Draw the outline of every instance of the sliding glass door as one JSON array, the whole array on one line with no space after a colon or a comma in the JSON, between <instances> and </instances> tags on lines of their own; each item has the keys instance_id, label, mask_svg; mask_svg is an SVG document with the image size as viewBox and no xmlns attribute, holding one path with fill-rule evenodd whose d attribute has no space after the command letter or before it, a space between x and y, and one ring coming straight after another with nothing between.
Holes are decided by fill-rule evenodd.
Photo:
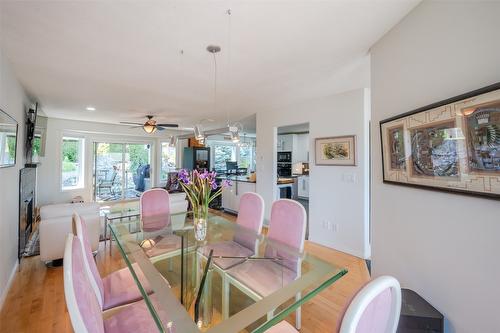
<instances>
[{"instance_id":1,"label":"sliding glass door","mask_svg":"<svg viewBox=\"0 0 500 333\"><path fill-rule=\"evenodd\" d=\"M151 144L121 143L116 143L94 142L94 195L95 201L112 201L138 198L146 190L151 188Z\"/></svg>"}]
</instances>

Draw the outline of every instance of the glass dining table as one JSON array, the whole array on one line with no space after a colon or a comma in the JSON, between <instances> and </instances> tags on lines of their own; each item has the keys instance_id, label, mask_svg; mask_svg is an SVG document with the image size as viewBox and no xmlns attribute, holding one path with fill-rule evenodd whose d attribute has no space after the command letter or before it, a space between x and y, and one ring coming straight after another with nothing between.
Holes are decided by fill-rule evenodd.
<instances>
[{"instance_id":1,"label":"glass dining table","mask_svg":"<svg viewBox=\"0 0 500 333\"><path fill-rule=\"evenodd\" d=\"M299 309L301 305L348 273L346 269L320 259L305 251L301 252L282 243L240 226L222 216L209 214L205 241L195 240L193 221L188 212L169 216L163 227L152 230L143 230L139 217L120 223L111 223L109 227L118 247L142 294L159 332L185 333L206 332L228 333L241 332L263 332Z\"/></svg>"}]
</instances>

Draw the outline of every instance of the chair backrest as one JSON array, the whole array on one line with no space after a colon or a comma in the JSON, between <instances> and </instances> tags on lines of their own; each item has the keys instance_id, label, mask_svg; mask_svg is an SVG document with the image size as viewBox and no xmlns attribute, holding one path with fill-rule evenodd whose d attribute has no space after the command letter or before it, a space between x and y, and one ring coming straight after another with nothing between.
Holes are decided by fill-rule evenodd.
<instances>
[{"instance_id":1,"label":"chair backrest","mask_svg":"<svg viewBox=\"0 0 500 333\"><path fill-rule=\"evenodd\" d=\"M304 207L299 202L288 199L279 199L273 203L271 211L271 217L269 227L268 238L279 241L302 252L304 247L305 235L307 220L307 215Z\"/></svg>"},{"instance_id":2,"label":"chair backrest","mask_svg":"<svg viewBox=\"0 0 500 333\"><path fill-rule=\"evenodd\" d=\"M255 253L259 244L257 236L261 234L264 214L264 200L258 193L248 192L241 195L238 215L236 221L237 225L234 236L234 241L253 251Z\"/></svg>"},{"instance_id":3,"label":"chair backrest","mask_svg":"<svg viewBox=\"0 0 500 333\"><path fill-rule=\"evenodd\" d=\"M64 272L64 290L66 303L73 329L77 333L104 333L104 326L101 309L95 295L91 290L92 288L84 267L84 255L82 251L79 239L70 233L67 237L64 255L64 262L63 266Z\"/></svg>"},{"instance_id":4,"label":"chair backrest","mask_svg":"<svg viewBox=\"0 0 500 333\"><path fill-rule=\"evenodd\" d=\"M166 190L159 188L155 188L146 191L141 195L140 200L141 228L145 231L153 231L160 230L170 224L170 203L169 194Z\"/></svg>"},{"instance_id":5,"label":"chair backrest","mask_svg":"<svg viewBox=\"0 0 500 333\"><path fill-rule=\"evenodd\" d=\"M247 192L242 195L240 199L239 210L237 218L236 223L242 226L255 231L258 235L261 233L264 215L264 202L263 198L259 194L252 192Z\"/></svg>"},{"instance_id":6,"label":"chair backrest","mask_svg":"<svg viewBox=\"0 0 500 333\"><path fill-rule=\"evenodd\" d=\"M273 203L271 210L271 217L268 232L268 238L282 243L302 253L304 247L305 235L307 220L307 214L304 207L299 202L288 199L279 199ZM277 256L282 258L282 264L293 270L300 276L300 271L301 261L298 257L287 252L271 248L266 248L266 255Z\"/></svg>"},{"instance_id":7,"label":"chair backrest","mask_svg":"<svg viewBox=\"0 0 500 333\"><path fill-rule=\"evenodd\" d=\"M394 278L390 276L381 276L371 281L362 288L356 295L348 307L343 317L340 328L340 333L396 333L401 307L401 288L399 282Z\"/></svg>"},{"instance_id":8,"label":"chair backrest","mask_svg":"<svg viewBox=\"0 0 500 333\"><path fill-rule=\"evenodd\" d=\"M90 243L88 239L88 233L86 225L84 220L79 214L75 213L73 215L73 226L77 236L80 242L81 249L83 253L84 265L85 270L88 276L93 290L98 300L101 309L103 309L104 299L104 288L103 283L93 256Z\"/></svg>"}]
</instances>

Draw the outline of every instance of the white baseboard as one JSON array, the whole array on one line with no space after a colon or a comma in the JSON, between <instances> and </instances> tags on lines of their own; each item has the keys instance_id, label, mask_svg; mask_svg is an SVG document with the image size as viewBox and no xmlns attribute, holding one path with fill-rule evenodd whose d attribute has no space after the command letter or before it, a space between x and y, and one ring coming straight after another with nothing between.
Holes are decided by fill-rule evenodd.
<instances>
[{"instance_id":1,"label":"white baseboard","mask_svg":"<svg viewBox=\"0 0 500 333\"><path fill-rule=\"evenodd\" d=\"M0 297L0 310L1 310L4 304L6 298L10 289L12 283L16 274L19 264L18 260L16 260L15 264L12 270L9 278L1 296Z\"/></svg>"}]
</instances>

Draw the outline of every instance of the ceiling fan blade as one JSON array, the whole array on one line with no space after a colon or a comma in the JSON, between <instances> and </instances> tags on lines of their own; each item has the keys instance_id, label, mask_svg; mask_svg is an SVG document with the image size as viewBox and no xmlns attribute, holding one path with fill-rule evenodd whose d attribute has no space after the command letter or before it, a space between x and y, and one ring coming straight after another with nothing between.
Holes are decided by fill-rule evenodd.
<instances>
[{"instance_id":1,"label":"ceiling fan blade","mask_svg":"<svg viewBox=\"0 0 500 333\"><path fill-rule=\"evenodd\" d=\"M157 125L156 128L158 131L162 131L166 129L165 128Z\"/></svg>"},{"instance_id":2,"label":"ceiling fan blade","mask_svg":"<svg viewBox=\"0 0 500 333\"><path fill-rule=\"evenodd\" d=\"M134 126L130 126L131 129L137 128L141 128L144 126L142 125L136 125Z\"/></svg>"},{"instance_id":3,"label":"ceiling fan blade","mask_svg":"<svg viewBox=\"0 0 500 333\"><path fill-rule=\"evenodd\" d=\"M157 128L159 126L163 127L176 128L180 126L177 124L156 124Z\"/></svg>"},{"instance_id":4,"label":"ceiling fan blade","mask_svg":"<svg viewBox=\"0 0 500 333\"><path fill-rule=\"evenodd\" d=\"M120 122L120 124L135 125L142 125L140 126L144 125L142 123L132 122Z\"/></svg>"}]
</instances>

